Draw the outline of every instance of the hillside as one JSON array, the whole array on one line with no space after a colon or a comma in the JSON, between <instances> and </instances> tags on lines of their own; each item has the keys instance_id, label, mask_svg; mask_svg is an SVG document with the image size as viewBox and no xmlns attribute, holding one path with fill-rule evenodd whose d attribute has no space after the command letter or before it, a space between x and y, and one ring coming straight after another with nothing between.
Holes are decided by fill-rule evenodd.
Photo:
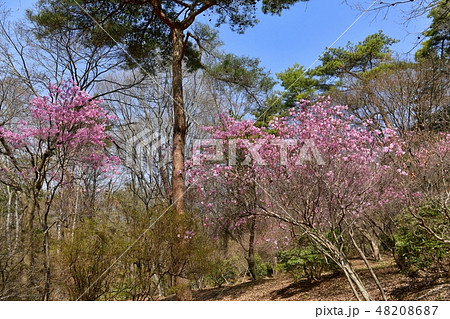
<instances>
[{"instance_id":1,"label":"hillside","mask_svg":"<svg viewBox=\"0 0 450 319\"><path fill-rule=\"evenodd\" d=\"M267 278L256 281L249 281L219 288L210 288L192 292L195 300L206 301L220 300L225 301L341 301L356 300L344 275L325 275L321 281L311 282L304 280L295 283L289 276L282 274L272 278ZM430 282L426 280L419 280L413 281L399 272L392 260L372 264L389 300L450 300L450 282L442 281ZM352 260L353 265L358 269L358 273L367 284L370 294L377 300L381 300L380 294L361 260ZM170 296L167 300L174 300L174 296Z\"/></svg>"}]
</instances>

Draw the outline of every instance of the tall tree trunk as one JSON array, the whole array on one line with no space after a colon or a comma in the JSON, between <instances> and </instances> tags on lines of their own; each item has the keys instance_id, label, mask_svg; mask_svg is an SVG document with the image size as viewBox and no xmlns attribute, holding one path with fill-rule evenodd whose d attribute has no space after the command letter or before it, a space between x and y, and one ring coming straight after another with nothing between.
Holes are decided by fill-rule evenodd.
<instances>
[{"instance_id":1,"label":"tall tree trunk","mask_svg":"<svg viewBox=\"0 0 450 319\"><path fill-rule=\"evenodd\" d=\"M22 223L22 229L23 247L24 253L23 264L24 268L22 274L22 284L24 289L28 292L27 295L33 296L32 289L34 281L33 278L34 254L34 240L33 236L34 230L34 219L36 211L38 197L31 191L27 195L27 203L25 208L23 212Z\"/></svg>"},{"instance_id":2,"label":"tall tree trunk","mask_svg":"<svg viewBox=\"0 0 450 319\"><path fill-rule=\"evenodd\" d=\"M172 159L173 163L172 180L172 198L177 214L181 215L185 213L184 196L186 190L185 181L185 171L184 167L185 157L186 119L184 103L183 89L182 65L184 46L184 38L182 26L176 26L172 29L173 51L172 71L173 80L172 84L174 109L173 142ZM192 298L189 279L182 277L182 274L178 274L176 278L177 294L177 300L191 300ZM177 251L182 252L186 251L184 248ZM180 241L180 245L184 245L184 241ZM180 256L182 260L184 256Z\"/></svg>"},{"instance_id":3,"label":"tall tree trunk","mask_svg":"<svg viewBox=\"0 0 450 319\"><path fill-rule=\"evenodd\" d=\"M185 149L186 125L186 117L185 113L183 91L182 62L184 42L183 41L183 30L175 28L172 30L173 34L173 63L172 67L173 75L173 92L174 112L173 116L174 120L173 133L173 151L172 149L173 163L172 188L174 205L178 214L184 214L185 210L184 203L184 193L186 188L185 183L184 157Z\"/></svg>"}]
</instances>

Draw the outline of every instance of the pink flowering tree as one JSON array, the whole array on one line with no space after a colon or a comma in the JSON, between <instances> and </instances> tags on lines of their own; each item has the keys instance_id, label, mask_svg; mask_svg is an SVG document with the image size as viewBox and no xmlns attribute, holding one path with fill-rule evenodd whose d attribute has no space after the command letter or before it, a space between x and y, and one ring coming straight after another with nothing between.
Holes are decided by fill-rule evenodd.
<instances>
[{"instance_id":1,"label":"pink flowering tree","mask_svg":"<svg viewBox=\"0 0 450 319\"><path fill-rule=\"evenodd\" d=\"M29 287L33 285L32 270L35 264L34 260L35 250L34 244L35 218L38 217L40 229L44 235L44 248L46 255L45 262L46 278L45 287L40 289L44 299L48 297L50 268L49 263L48 235L50 227L48 223L48 216L51 204L58 188L66 183L70 182L68 171L70 167L93 167L100 170L104 173L113 173L119 159L113 156L107 156L104 150L110 140L106 130L110 121L114 119L101 106L101 100L94 99L87 93L83 91L72 81L67 81L58 86L48 85L49 95L35 98L30 101L30 112L28 120L23 119L8 127L0 127L0 182L13 188L22 196L24 208L22 219L22 235L24 254L23 262L24 268L24 283Z\"/></svg>"},{"instance_id":2,"label":"pink flowering tree","mask_svg":"<svg viewBox=\"0 0 450 319\"><path fill-rule=\"evenodd\" d=\"M258 166L254 159L250 157L246 158L249 153L244 149L253 142L272 137L264 130L254 126L253 121L245 120L239 121L223 113L220 117L222 125L218 127L206 127L205 130L211 132L211 139L198 141L194 147L194 155L192 161L185 162L189 168L190 181L195 183L195 194L197 202L204 213L204 226L214 233L214 238L225 240L231 239L238 243L245 253L249 272L252 279L257 279L255 255L255 245L258 241L257 236L267 225L266 217L257 216L258 201L264 196L257 184L258 173ZM217 149L232 151L225 154L216 154ZM223 163L217 163L214 157L222 158Z\"/></svg>"},{"instance_id":3,"label":"pink flowering tree","mask_svg":"<svg viewBox=\"0 0 450 319\"><path fill-rule=\"evenodd\" d=\"M305 101L299 104L287 117L274 119L267 128L255 128L253 121L239 121L223 115L221 127L208 128L213 138L219 140L194 153L193 161L189 163L191 180L202 194L211 195L218 191L234 192L236 196L211 196L206 204L206 211L228 210L238 198L247 203L247 198L251 193L252 215L272 217L300 228L323 253L340 267L346 276L357 298L367 300L373 299L349 262L344 245L344 238L348 238L358 251L364 254L354 238L357 227L367 215L373 214L394 202L404 200L404 194L398 186L398 178L408 173L392 164L394 159L404 154L399 138L392 130L379 131L370 129L370 120L362 127L355 126L352 117L347 115L345 106L332 106L330 100L324 99L312 105ZM217 149L226 150L222 159L218 154ZM384 297L382 288L372 270L373 275ZM213 159L224 163L212 163Z\"/></svg>"}]
</instances>

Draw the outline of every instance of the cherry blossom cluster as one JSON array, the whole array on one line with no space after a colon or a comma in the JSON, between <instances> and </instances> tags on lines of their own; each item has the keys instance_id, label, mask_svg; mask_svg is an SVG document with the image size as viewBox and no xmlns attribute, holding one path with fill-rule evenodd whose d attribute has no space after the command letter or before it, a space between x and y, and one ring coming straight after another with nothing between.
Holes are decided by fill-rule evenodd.
<instances>
[{"instance_id":1,"label":"cherry blossom cluster","mask_svg":"<svg viewBox=\"0 0 450 319\"><path fill-rule=\"evenodd\" d=\"M216 127L206 127L205 130L211 133L211 137L222 141L221 149L227 150L223 163L213 163L210 156L216 152L217 142L200 151L194 151L201 165L194 165L194 161L186 161L190 183L194 183L198 193L203 197L203 208L209 220L221 215L225 211L234 211L233 219L225 225L235 229L245 224L245 219L249 214L248 202L265 211L282 209L296 211L303 210L305 219L310 217L310 222L316 226L324 225L344 214L354 219L381 208L390 202L402 200L404 195L398 186L398 177L409 174L400 166L396 166L396 159L404 155L404 144L394 130L371 130L370 120L358 127L352 116L348 115L346 106L332 105L329 98L324 98L313 104L302 100L296 107L291 109L288 116L274 118L267 127L257 127L252 120L238 120L229 116L225 113L221 115L221 125ZM229 156L237 156L236 165L229 165ZM230 144L236 149L230 150Z\"/></svg>"},{"instance_id":2,"label":"cherry blossom cluster","mask_svg":"<svg viewBox=\"0 0 450 319\"><path fill-rule=\"evenodd\" d=\"M0 126L0 135L10 147L12 154L27 153L36 158L47 152L47 156L61 155L66 159L70 158L72 162L82 165L88 164L105 172L115 171L120 160L114 156L107 156L104 151L105 147L112 138L106 133L111 121L116 120L114 116L108 114L106 110L101 106L102 100L93 98L86 92L80 89L74 81L69 80L63 82L58 86L49 84L49 95L33 98L30 102L30 117L28 121L22 120L16 125L8 128ZM35 166L39 162L34 160Z\"/></svg>"}]
</instances>

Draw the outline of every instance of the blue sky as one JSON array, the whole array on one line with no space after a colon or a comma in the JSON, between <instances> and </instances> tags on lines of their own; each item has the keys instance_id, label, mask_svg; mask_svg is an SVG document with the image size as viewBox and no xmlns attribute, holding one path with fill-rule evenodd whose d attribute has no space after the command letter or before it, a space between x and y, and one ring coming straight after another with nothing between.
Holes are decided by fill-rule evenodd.
<instances>
[{"instance_id":1,"label":"blue sky","mask_svg":"<svg viewBox=\"0 0 450 319\"><path fill-rule=\"evenodd\" d=\"M260 23L253 28L248 30L242 35L231 32L227 26L220 27L220 37L225 42L224 50L240 55L246 55L259 58L264 66L274 73L284 70L296 63L309 67L313 63L326 47L330 46L358 17L362 12L342 3L338 0L311 0L310 2L297 4L289 10L283 12L282 16L267 16L259 14ZM406 27L403 11L409 8L408 4L391 9L385 18L385 14L366 13L334 46L345 46L349 40L354 43L361 41L367 36L382 30L389 36L401 41L396 44L391 48L403 56L414 47L419 33L429 26L429 20L425 17L410 21ZM367 2L359 1L366 4L366 9L372 1Z\"/></svg>"},{"instance_id":2,"label":"blue sky","mask_svg":"<svg viewBox=\"0 0 450 319\"><path fill-rule=\"evenodd\" d=\"M225 44L223 49L234 54L260 58L262 65L274 74L284 70L296 63L307 66L311 65L327 46L331 45L352 23L362 12L336 0L311 0L310 2L297 4L290 9L283 12L282 16L274 16L258 14L259 24L249 29L242 35L232 32L227 25L220 27L220 37ZM384 14L366 13L334 46L345 46L348 41L355 43L362 40L368 35L382 30L386 34L401 41L393 46L393 50L403 55L414 48L418 34L430 24L429 20L425 17L410 21L409 25L405 25L404 12L408 10L410 3L393 7L386 16ZM16 17L24 16L24 10L31 7L37 0L6 0L6 7L12 9ZM372 0L354 0L366 8L371 4Z\"/></svg>"}]
</instances>

